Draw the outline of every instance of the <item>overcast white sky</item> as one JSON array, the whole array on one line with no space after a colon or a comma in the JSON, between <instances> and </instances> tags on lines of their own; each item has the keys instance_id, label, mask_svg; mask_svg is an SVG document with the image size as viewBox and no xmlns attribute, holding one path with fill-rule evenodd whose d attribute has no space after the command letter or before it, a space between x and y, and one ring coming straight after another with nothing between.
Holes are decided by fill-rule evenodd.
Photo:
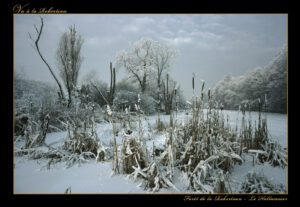
<instances>
[{"instance_id":1,"label":"overcast white sky","mask_svg":"<svg viewBox=\"0 0 300 207\"><path fill-rule=\"evenodd\" d=\"M132 43L143 37L148 37L173 46L180 52L170 71L171 76L180 84L186 98L190 98L192 94L191 87L192 72L196 73L196 87L200 89L200 80L204 79L210 88L227 74L240 75L258 66L265 66L279 51L287 41L287 15L281 14L255 15L251 14L221 15L204 14L192 15L179 15L175 14L155 15L142 14L138 15L122 15L86 14L82 15L72 14L66 15L41 15L44 19L44 30L40 42L40 49L57 74L55 55L59 40L63 32L67 31L69 26L75 24L78 31L84 39L82 51L84 58L80 74L80 79L92 70L96 71L97 78L105 82L109 81L109 61L114 62L118 51L129 48ZM32 47L27 32L35 33L33 24L40 25L39 15L14 15L14 62L16 70L24 70L26 78L48 82L54 82L48 70ZM125 70L121 69L117 75L117 80L124 78Z\"/></svg>"}]
</instances>

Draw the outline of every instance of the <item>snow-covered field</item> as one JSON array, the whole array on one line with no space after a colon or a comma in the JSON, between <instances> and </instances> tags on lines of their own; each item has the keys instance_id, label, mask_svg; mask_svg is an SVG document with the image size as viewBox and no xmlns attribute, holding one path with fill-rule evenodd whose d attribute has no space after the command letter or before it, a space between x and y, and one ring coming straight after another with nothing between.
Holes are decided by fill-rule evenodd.
<instances>
[{"instance_id":1,"label":"snow-covered field","mask_svg":"<svg viewBox=\"0 0 300 207\"><path fill-rule=\"evenodd\" d=\"M64 193L68 187L72 193L150 193L139 186L141 181L129 179L127 175L112 175L112 165L111 161L98 162L92 160L79 166L75 165L67 169L63 163L58 163L47 169L46 165L47 161L42 159L34 160L29 160L24 157L15 156L14 161L14 193ZM238 193L239 187L248 171L253 171L265 174L273 184L281 184L286 185L287 181L287 168L283 169L278 167L274 168L268 164L258 164L252 167L252 158L246 155L245 162L241 165L236 165L229 176L228 180L233 193ZM287 147L287 124L286 115L268 113L268 129L270 134L273 139L278 140L283 147ZM157 149L165 144L165 134L156 132L153 127L156 121L156 116L145 117L147 118L142 123L144 135L149 152L152 152L153 144ZM108 123L102 123L97 125L97 134L103 144L107 146L111 145L112 139L112 126ZM67 132L57 132L47 134L46 143L53 147L58 147L67 136ZM181 172L176 171L173 183L180 192L187 193L187 180ZM229 119L229 124L234 128L241 119L241 114L235 111L224 111L225 117L228 115ZM179 113L177 118L179 123L187 120L189 115L183 113ZM122 131L118 131L117 142L120 146L123 138ZM161 189L160 193L175 192L174 187L167 189ZM169 116L163 115L161 118L163 122L169 123ZM251 121L257 120L257 113L251 112ZM16 143L15 147L19 147L25 144L21 141Z\"/></svg>"}]
</instances>

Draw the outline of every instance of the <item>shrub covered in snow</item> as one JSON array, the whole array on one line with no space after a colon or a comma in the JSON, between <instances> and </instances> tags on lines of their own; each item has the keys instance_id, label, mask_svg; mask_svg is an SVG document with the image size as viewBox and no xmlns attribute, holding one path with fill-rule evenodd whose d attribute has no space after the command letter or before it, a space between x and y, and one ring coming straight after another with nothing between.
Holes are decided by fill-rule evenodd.
<instances>
[{"instance_id":1,"label":"shrub covered in snow","mask_svg":"<svg viewBox=\"0 0 300 207\"><path fill-rule=\"evenodd\" d=\"M267 155L264 158L264 160L268 162L273 166L275 167L278 166L283 168L287 166L288 165L287 160L287 155L286 151L283 150L281 146L278 142L273 142L269 141L271 142L266 143L263 147Z\"/></svg>"},{"instance_id":2,"label":"shrub covered in snow","mask_svg":"<svg viewBox=\"0 0 300 207\"><path fill-rule=\"evenodd\" d=\"M83 152L90 152L94 154L95 156L97 155L97 151L99 147L98 141L88 133L82 132L73 131L72 135L69 136L65 141L63 147L66 151L73 153L80 154Z\"/></svg>"},{"instance_id":3,"label":"shrub covered in snow","mask_svg":"<svg viewBox=\"0 0 300 207\"><path fill-rule=\"evenodd\" d=\"M131 91L121 90L116 93L114 101L114 104L120 112L125 110L125 108L129 108L131 111L135 111L135 104L137 103L138 97L138 93L133 92ZM150 96L146 94L141 94L140 97L141 101L140 106L144 113L148 115L156 112L156 104L154 99Z\"/></svg>"},{"instance_id":4,"label":"shrub covered in snow","mask_svg":"<svg viewBox=\"0 0 300 207\"><path fill-rule=\"evenodd\" d=\"M31 133L38 133L40 126L41 117L40 116L41 112L48 114L52 117L52 115L44 109L50 108L54 108L55 102L56 97L54 88L47 84L41 82L17 78L15 81L15 98L14 103L15 101L14 117L15 115L14 124L14 129L15 135L24 135L25 128L30 128ZM49 124L50 127L49 131L51 131L52 119L50 119Z\"/></svg>"},{"instance_id":5,"label":"shrub covered in snow","mask_svg":"<svg viewBox=\"0 0 300 207\"><path fill-rule=\"evenodd\" d=\"M258 161L261 163L268 162L274 167L278 166L284 168L287 164L287 154L282 148L280 144L272 139L269 134L267 123L267 117L262 117L262 109L264 105L266 108L267 99L263 105L259 99L257 100L258 108L258 120L257 125L255 125L253 130L252 127L251 120L249 120L247 125L245 120L246 114L246 110L249 109L249 119L251 119L251 114L249 104L242 108L243 117L242 118L242 124L240 132L240 152L242 152L242 148L245 148L249 152L256 154L256 162Z\"/></svg>"},{"instance_id":6,"label":"shrub covered in snow","mask_svg":"<svg viewBox=\"0 0 300 207\"><path fill-rule=\"evenodd\" d=\"M134 167L138 168L139 167L142 169L148 166L148 160L146 155L144 151L141 146L134 137L130 136L128 136L124 138L122 152L123 156L122 161L123 169L123 173L128 174L132 173L134 171Z\"/></svg>"},{"instance_id":7,"label":"shrub covered in snow","mask_svg":"<svg viewBox=\"0 0 300 207\"><path fill-rule=\"evenodd\" d=\"M268 180L266 176L261 173L258 174L258 173L251 171L253 172L248 172L244 181L241 186L240 193L285 193L286 191L283 185L278 185L278 186L273 184Z\"/></svg>"}]
</instances>

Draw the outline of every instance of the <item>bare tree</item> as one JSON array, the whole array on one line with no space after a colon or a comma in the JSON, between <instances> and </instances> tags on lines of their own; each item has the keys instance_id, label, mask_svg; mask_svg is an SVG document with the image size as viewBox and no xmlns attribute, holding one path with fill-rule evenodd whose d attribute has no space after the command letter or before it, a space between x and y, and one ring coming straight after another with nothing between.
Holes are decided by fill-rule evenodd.
<instances>
[{"instance_id":1,"label":"bare tree","mask_svg":"<svg viewBox=\"0 0 300 207\"><path fill-rule=\"evenodd\" d=\"M68 32L63 33L60 39L59 45L56 53L57 61L60 72L61 77L63 80L68 93L68 107L70 107L72 102L72 93L76 87L80 68L82 63L83 58L81 55L81 50L83 42L83 40L81 36L76 33L75 25L70 27Z\"/></svg>"},{"instance_id":2,"label":"bare tree","mask_svg":"<svg viewBox=\"0 0 300 207\"><path fill-rule=\"evenodd\" d=\"M177 53L176 50L171 47L161 43L148 38L142 38L141 40L137 41L129 51L124 51L120 53L117 57L117 66L124 66L131 75L139 82L142 91L144 94L146 87L148 81L150 75L153 76L157 84L157 99L158 125L160 121L161 97L162 76L170 67Z\"/></svg>"},{"instance_id":3,"label":"bare tree","mask_svg":"<svg viewBox=\"0 0 300 207\"><path fill-rule=\"evenodd\" d=\"M176 56L177 52L175 49L163 44L156 42L153 41L150 55L153 67L156 72L157 88L157 103L158 121L159 124L160 120L161 100L161 94L162 74L165 72L170 68L171 64Z\"/></svg>"},{"instance_id":4,"label":"bare tree","mask_svg":"<svg viewBox=\"0 0 300 207\"><path fill-rule=\"evenodd\" d=\"M127 51L123 51L118 54L117 57L117 64L120 68L122 66L126 68L126 69L139 84L141 88L142 93L146 92L147 80L148 76L152 68L151 55L151 49L153 42L153 40L145 38L142 38L142 39L138 41L133 44L132 48Z\"/></svg>"},{"instance_id":5,"label":"bare tree","mask_svg":"<svg viewBox=\"0 0 300 207\"><path fill-rule=\"evenodd\" d=\"M44 23L43 19L44 18L40 17L41 23L39 30L38 28L35 24L34 27L36 31L37 35L36 39L33 39L31 34L29 32L29 37L34 43L35 47L34 47L42 60L45 64L50 72L52 76L55 80L59 88L59 92L58 93L61 100L64 100L64 95L62 87L58 79L53 71L53 70L48 63L42 54L39 47L39 41L41 37L43 29Z\"/></svg>"}]
</instances>

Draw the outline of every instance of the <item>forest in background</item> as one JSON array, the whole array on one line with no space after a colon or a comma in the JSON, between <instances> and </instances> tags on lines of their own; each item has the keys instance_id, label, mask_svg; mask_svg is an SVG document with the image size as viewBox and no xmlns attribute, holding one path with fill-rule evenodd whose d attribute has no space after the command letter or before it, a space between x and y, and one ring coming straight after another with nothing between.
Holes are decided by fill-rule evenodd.
<instances>
[{"instance_id":1,"label":"forest in background","mask_svg":"<svg viewBox=\"0 0 300 207\"><path fill-rule=\"evenodd\" d=\"M258 98L262 101L267 100L267 104L266 111L270 112L283 113L287 113L287 50L286 45L273 60L269 64L262 68L261 67L253 69L244 75L234 77L234 76L227 75L226 77L218 82L214 88L214 95L216 100L223 104L224 108L232 110L238 110L240 103L247 103L251 105L251 110L256 111L258 110Z\"/></svg>"}]
</instances>

